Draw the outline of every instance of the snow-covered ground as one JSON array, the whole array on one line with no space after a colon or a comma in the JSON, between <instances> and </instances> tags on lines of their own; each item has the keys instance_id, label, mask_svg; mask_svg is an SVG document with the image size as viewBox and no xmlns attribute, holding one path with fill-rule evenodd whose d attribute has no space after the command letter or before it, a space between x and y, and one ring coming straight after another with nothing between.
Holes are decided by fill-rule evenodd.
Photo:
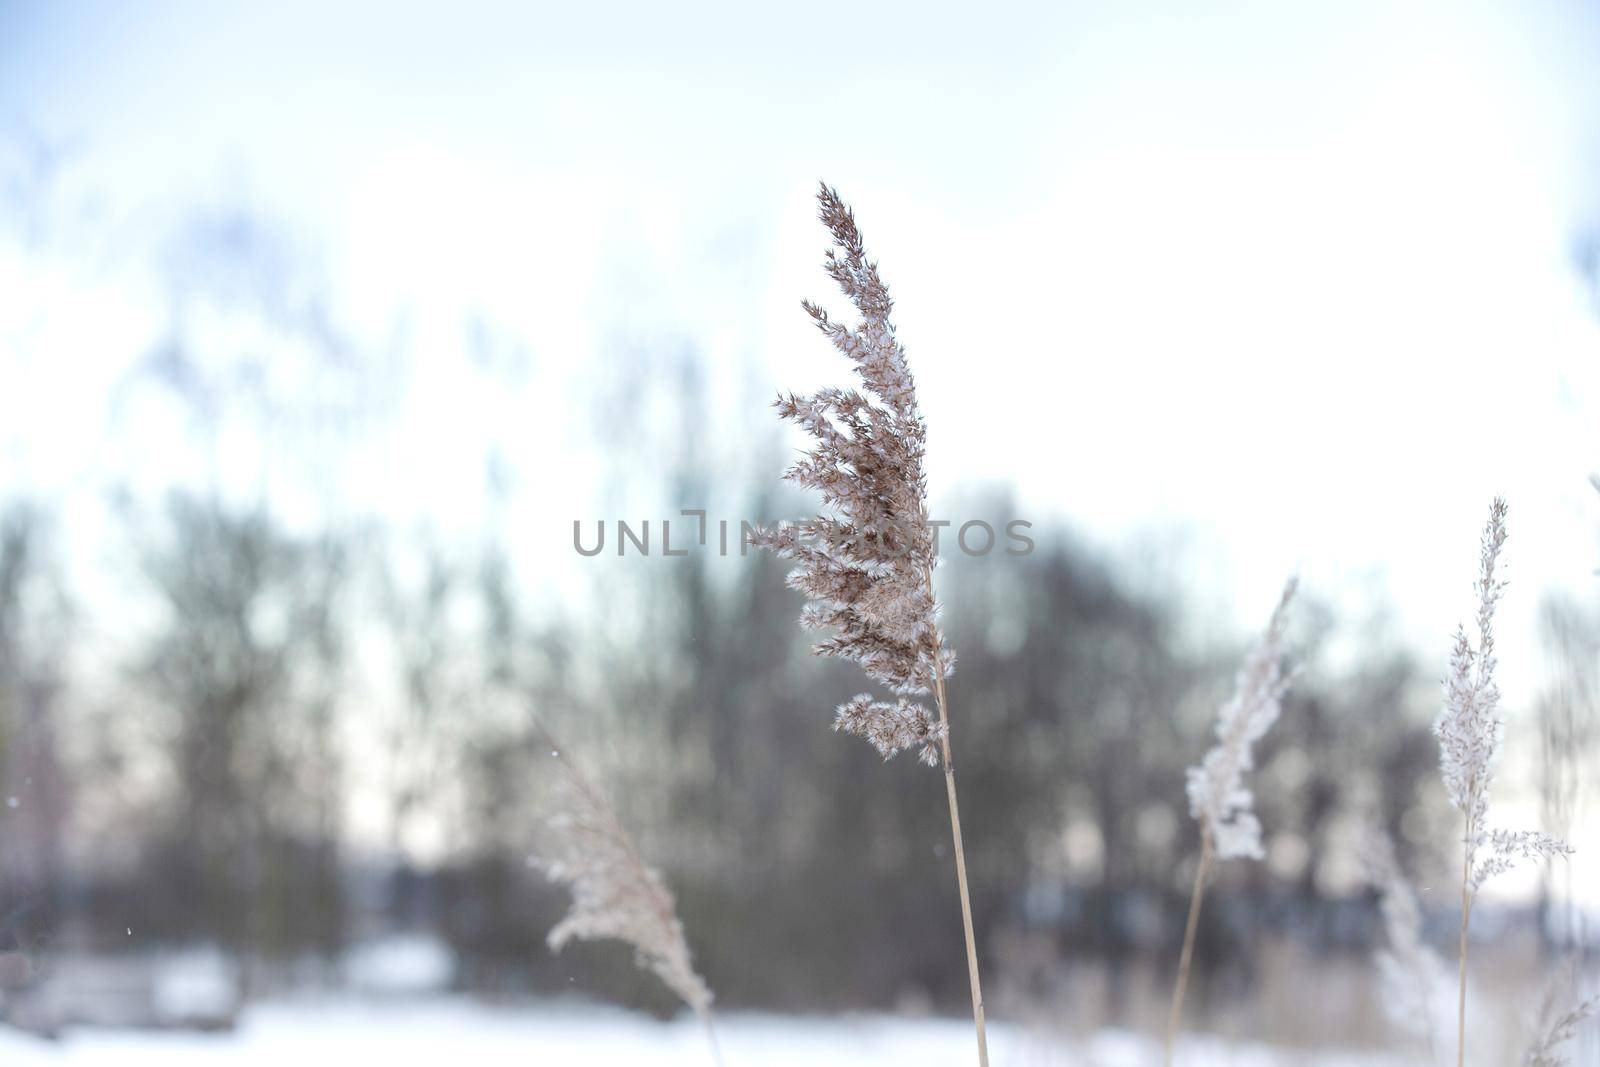
<instances>
[{"instance_id":1,"label":"snow-covered ground","mask_svg":"<svg viewBox=\"0 0 1600 1067\"><path fill-rule=\"evenodd\" d=\"M350 1063L402 1067L456 1063L478 1067L582 1064L600 1067L707 1067L712 1063L703 1029L690 1018L664 1023L612 1009L577 1005L498 1007L447 998L416 1000L286 1002L258 1007L231 1035L82 1029L54 1042L0 1029L0 1064L10 1067L69 1065L73 1067L178 1067L216 1063L292 1067ZM719 1020L719 1035L726 1067L831 1067L858 1064L880 1067L969 1067L974 1061L970 1028L958 1021L866 1017L814 1018L737 1015ZM1135 1067L1160 1063L1159 1047L1144 1038L1106 1031L1080 1044L1030 1034L1001 1025L991 1028L991 1058L997 1067L1044 1067L1059 1064ZM1403 1060L1353 1052L1288 1052L1197 1038L1184 1046L1179 1059L1185 1067L1295 1065L1330 1067L1397 1067Z\"/></svg>"}]
</instances>

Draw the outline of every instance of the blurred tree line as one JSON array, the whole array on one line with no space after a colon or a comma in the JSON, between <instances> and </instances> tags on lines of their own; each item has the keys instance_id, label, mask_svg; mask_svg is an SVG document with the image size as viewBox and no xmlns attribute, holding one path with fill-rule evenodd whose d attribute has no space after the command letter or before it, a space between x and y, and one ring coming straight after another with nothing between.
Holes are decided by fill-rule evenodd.
<instances>
[{"instance_id":1,"label":"blurred tree line","mask_svg":"<svg viewBox=\"0 0 1600 1067\"><path fill-rule=\"evenodd\" d=\"M11 508L0 528L0 759L11 809L0 825L7 949L28 953L60 942L107 951L161 943L220 945L236 963L243 996L317 958L333 969L351 942L397 931L434 931L454 949L463 988L606 992L667 1009L620 952L582 944L553 959L542 944L565 901L532 867L551 759L575 759L600 780L676 891L699 960L726 1003L804 1008L960 1002L963 976L939 775L906 759L889 763L828 730L832 707L863 687L853 671L809 656L781 563L764 556L627 560L596 575L630 619L558 612L519 597L503 545L467 552L424 547L411 582L395 574L381 539L290 535L269 516L182 494L134 524L140 582L153 622L118 673L111 705L73 711L81 691L63 671L72 622L38 510ZM941 579L960 666L953 682L977 924L996 962L1017 939L1113 967L1173 952L1194 837L1182 772L1203 748L1238 655L1233 642L1204 649L1183 638L1180 600L1132 591L1063 529L1037 529L1033 556L952 560ZM1432 810L1431 679L1401 654L1376 648L1343 671L1319 666L1315 632L1305 634L1307 669L1264 748L1258 781L1270 862L1224 870L1243 906L1205 912L1206 961L1249 960L1228 949L1272 926L1328 949L1360 950L1369 929L1337 923L1339 903L1361 898L1353 847L1370 814L1415 848L1430 849L1444 812ZM350 764L377 765L388 837L352 842L345 831ZM348 726L370 713L370 664L357 664L357 645L375 648L400 704L369 748L352 748ZM415 820L440 822L443 845L419 862L405 846ZM77 795L124 797L125 808L73 815ZM537 742L535 713L573 747L557 755ZM72 741L80 723L105 724L102 736Z\"/></svg>"}]
</instances>

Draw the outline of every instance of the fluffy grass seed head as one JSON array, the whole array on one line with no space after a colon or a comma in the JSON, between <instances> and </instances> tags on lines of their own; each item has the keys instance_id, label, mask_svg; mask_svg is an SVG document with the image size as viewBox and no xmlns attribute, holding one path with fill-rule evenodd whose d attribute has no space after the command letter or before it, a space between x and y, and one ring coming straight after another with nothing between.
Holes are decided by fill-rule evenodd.
<instances>
[{"instance_id":1,"label":"fluffy grass seed head","mask_svg":"<svg viewBox=\"0 0 1600 1067\"><path fill-rule=\"evenodd\" d=\"M1443 684L1445 700L1432 728L1440 746L1440 773L1449 801L1465 815L1469 890L1475 895L1487 879L1512 868L1521 860L1542 860L1574 851L1559 839L1538 831L1489 830L1487 826L1488 799L1503 729L1500 713L1501 695L1495 680L1496 658L1493 628L1495 612L1507 584L1500 576L1500 556L1507 539L1507 502L1498 496L1493 502L1480 541L1479 575L1475 585L1478 603L1475 621L1475 645L1464 627L1458 627Z\"/></svg>"},{"instance_id":2,"label":"fluffy grass seed head","mask_svg":"<svg viewBox=\"0 0 1600 1067\"><path fill-rule=\"evenodd\" d=\"M1234 695L1220 708L1215 729L1217 742L1198 765L1187 771L1187 789L1191 810L1221 858L1239 857L1262 858L1261 826L1253 810L1254 796L1244 784L1244 776L1253 766L1253 746L1279 717L1282 698L1292 679L1281 669L1288 608L1298 582L1292 577L1286 584L1265 633L1254 646L1237 674Z\"/></svg>"},{"instance_id":3,"label":"fluffy grass seed head","mask_svg":"<svg viewBox=\"0 0 1600 1067\"><path fill-rule=\"evenodd\" d=\"M557 786L555 812L548 821L550 844L538 862L548 877L569 887L573 901L567 915L548 933L548 945L558 952L571 940L617 939L634 946L637 966L655 973L671 990L702 1017L708 1013L713 999L711 990L695 970L673 897L658 872L644 862L627 832L601 795L560 755L565 773Z\"/></svg>"},{"instance_id":4,"label":"fluffy grass seed head","mask_svg":"<svg viewBox=\"0 0 1600 1067\"><path fill-rule=\"evenodd\" d=\"M1464 625L1457 629L1444 682L1444 703L1432 729L1439 742L1441 775L1450 803L1465 813L1469 828L1480 827L1487 812L1488 796L1501 735L1500 692L1494 678L1496 659L1493 630L1494 614L1506 586L1498 574L1499 558L1507 537L1506 524L1507 505L1503 498L1495 498L1481 538L1478 580L1475 585L1478 601L1476 618L1477 646L1473 644Z\"/></svg>"},{"instance_id":5,"label":"fluffy grass seed head","mask_svg":"<svg viewBox=\"0 0 1600 1067\"><path fill-rule=\"evenodd\" d=\"M886 760L902 750L916 749L924 762L937 765L944 727L915 697L928 694L953 668L953 652L943 645L930 578L936 559L934 530L928 519L924 470L925 430L913 378L891 319L893 304L875 262L868 259L851 209L825 184L818 192L819 216L834 240L824 267L860 314L853 326L833 320L823 308L808 301L803 305L823 334L854 364L860 389L825 388L810 396L782 395L775 404L780 417L801 427L814 440L810 451L784 475L788 481L819 493L828 512L798 523L758 531L754 542L796 563L787 582L808 598L800 621L804 628L833 631L813 647L815 654L852 661L901 698L890 704L863 694L837 708L835 729L868 739Z\"/></svg>"}]
</instances>

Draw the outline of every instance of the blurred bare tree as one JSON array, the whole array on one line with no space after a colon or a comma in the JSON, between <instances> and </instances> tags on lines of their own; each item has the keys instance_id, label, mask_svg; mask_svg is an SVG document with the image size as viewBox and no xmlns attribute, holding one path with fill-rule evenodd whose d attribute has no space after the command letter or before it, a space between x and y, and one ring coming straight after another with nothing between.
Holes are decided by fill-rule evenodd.
<instances>
[{"instance_id":1,"label":"blurred bare tree","mask_svg":"<svg viewBox=\"0 0 1600 1067\"><path fill-rule=\"evenodd\" d=\"M337 542L291 538L263 514L235 514L215 502L180 496L173 499L158 533L139 533L143 571L163 615L130 675L152 716L166 718L168 776L167 821L152 837L146 878L155 891L156 927L182 937L200 936L226 948L238 961L240 997L248 995L261 975L257 964L308 950L333 955L343 941L340 857L343 761L335 720L342 689L345 642L339 609L344 554Z\"/></svg>"},{"instance_id":2,"label":"blurred bare tree","mask_svg":"<svg viewBox=\"0 0 1600 1067\"><path fill-rule=\"evenodd\" d=\"M64 863L71 785L63 758L63 707L70 666L68 656L74 623L54 548L52 522L35 506L13 502L0 511L0 805L0 936L0 956L12 960L10 966L0 966L0 988L27 981L40 962L38 952L51 936L62 906L66 883Z\"/></svg>"}]
</instances>

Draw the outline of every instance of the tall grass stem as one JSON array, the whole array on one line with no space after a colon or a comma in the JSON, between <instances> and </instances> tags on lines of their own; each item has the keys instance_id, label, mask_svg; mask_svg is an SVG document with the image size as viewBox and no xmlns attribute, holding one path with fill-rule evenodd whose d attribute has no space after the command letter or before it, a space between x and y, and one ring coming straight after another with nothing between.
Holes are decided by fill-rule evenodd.
<instances>
[{"instance_id":1,"label":"tall grass stem","mask_svg":"<svg viewBox=\"0 0 1600 1067\"><path fill-rule=\"evenodd\" d=\"M1191 896L1185 932L1171 1006L1165 1044L1164 1065L1172 1067L1176 1040L1181 1021L1183 1004L1190 971L1198 922L1206 881L1215 856L1215 850L1210 833L1202 829L1202 848Z\"/></svg>"},{"instance_id":2,"label":"tall grass stem","mask_svg":"<svg viewBox=\"0 0 1600 1067\"><path fill-rule=\"evenodd\" d=\"M954 767L949 731L948 705L943 671L936 673L936 697L942 730L941 751L951 823L955 861L964 929L972 1004L980 1067L988 1067L985 1014L961 828ZM931 572L928 582L931 593Z\"/></svg>"}]
</instances>

